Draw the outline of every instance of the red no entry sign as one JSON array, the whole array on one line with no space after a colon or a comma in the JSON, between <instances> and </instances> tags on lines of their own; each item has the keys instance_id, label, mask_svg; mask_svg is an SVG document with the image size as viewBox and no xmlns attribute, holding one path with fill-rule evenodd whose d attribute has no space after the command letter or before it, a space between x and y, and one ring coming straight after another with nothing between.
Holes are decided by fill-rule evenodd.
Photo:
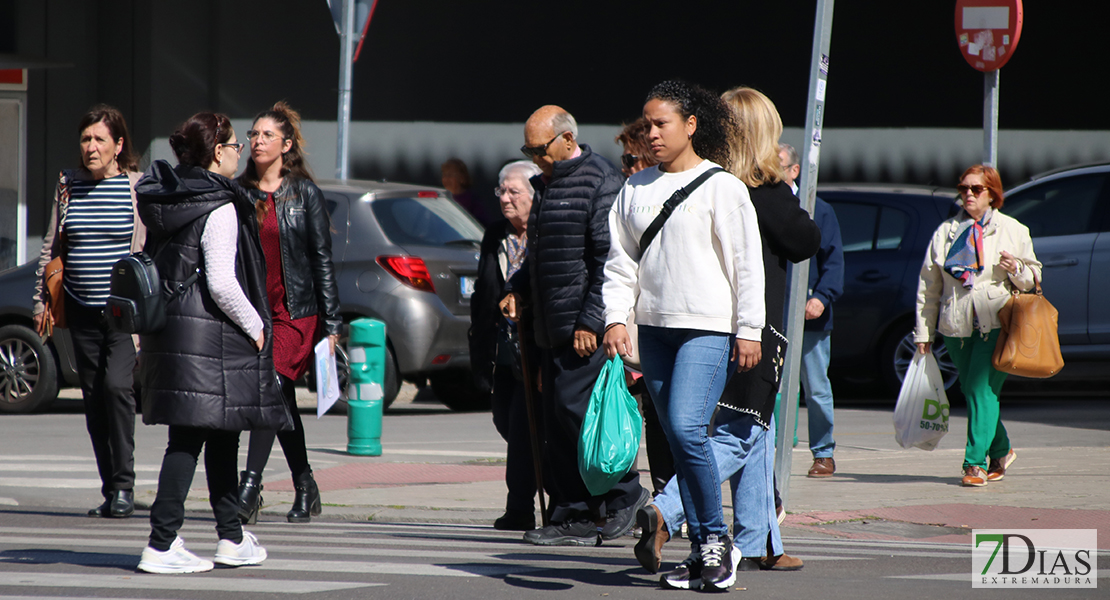
<instances>
[{"instance_id":1,"label":"red no entry sign","mask_svg":"<svg viewBox=\"0 0 1110 600\"><path fill-rule=\"evenodd\" d=\"M1021 0L957 0L955 15L955 29L961 55L973 68L985 72L999 69L1009 60L1017 46L1021 33L1023 17Z\"/></svg>"}]
</instances>

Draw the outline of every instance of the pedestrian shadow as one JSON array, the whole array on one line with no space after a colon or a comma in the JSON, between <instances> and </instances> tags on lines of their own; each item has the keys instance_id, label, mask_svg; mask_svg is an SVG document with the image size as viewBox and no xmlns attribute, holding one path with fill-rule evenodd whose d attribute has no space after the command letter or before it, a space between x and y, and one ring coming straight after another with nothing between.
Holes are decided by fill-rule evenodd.
<instances>
[{"instance_id":1,"label":"pedestrian shadow","mask_svg":"<svg viewBox=\"0 0 1110 600\"><path fill-rule=\"evenodd\" d=\"M612 587L657 588L658 582L640 577L642 570L639 566L615 572L592 568L575 568L541 567L525 564L492 566L487 563L455 563L440 565L446 568L453 569L472 574L501 580L507 585L518 588L540 591L564 591L574 589L577 584L588 584L592 586ZM551 560L556 557L550 555L543 555L540 560ZM580 563L584 557L567 557ZM596 561L597 556L589 556L590 561Z\"/></svg>"},{"instance_id":2,"label":"pedestrian shadow","mask_svg":"<svg viewBox=\"0 0 1110 600\"><path fill-rule=\"evenodd\" d=\"M934 484L961 487L961 476L957 474L949 476L901 474L866 473L852 473L837 471L832 480L853 480L861 483L884 484L911 483L930 483Z\"/></svg>"},{"instance_id":3,"label":"pedestrian shadow","mask_svg":"<svg viewBox=\"0 0 1110 600\"><path fill-rule=\"evenodd\" d=\"M0 551L0 564L38 565L61 564L100 568L118 569L134 572L137 568L139 557L135 554L80 552L52 549L29 549L16 549Z\"/></svg>"},{"instance_id":4,"label":"pedestrian shadow","mask_svg":"<svg viewBox=\"0 0 1110 600\"><path fill-rule=\"evenodd\" d=\"M52 517L79 517L86 521L95 521L94 519L88 518L86 512L78 509L67 510L63 509L59 510L36 510L14 509L0 509L0 516L10 515L25 516L30 515Z\"/></svg>"}]
</instances>

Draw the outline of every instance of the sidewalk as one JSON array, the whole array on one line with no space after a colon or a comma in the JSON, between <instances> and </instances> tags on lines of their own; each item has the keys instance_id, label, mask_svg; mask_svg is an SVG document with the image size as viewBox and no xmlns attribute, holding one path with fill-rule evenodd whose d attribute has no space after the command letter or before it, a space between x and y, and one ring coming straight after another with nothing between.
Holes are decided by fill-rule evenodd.
<instances>
[{"instance_id":1,"label":"sidewalk","mask_svg":"<svg viewBox=\"0 0 1110 600\"><path fill-rule=\"evenodd\" d=\"M909 540L956 543L968 542L972 529L1066 528L1098 529L1101 548L1110 548L1110 433L1097 430L1052 430L1052 426L1025 422L1006 422L1019 457L1004 480L981 488L962 488L959 483L966 418L954 413L949 434L935 451L903 450L895 444L889 414L881 410L838 410L836 476L824 480L805 477L812 460L805 439L805 411L803 407L799 429L800 443L793 451L784 536L880 540ZM354 462L315 470L328 517L386 522L428 522L489 524L504 512L504 464L499 457L463 463L407 462L391 459L388 449L385 456L372 462ZM266 482L264 519L284 519L294 495L291 479ZM203 489L195 483L188 509L209 510ZM395 405L401 407L414 401L415 389L408 385ZM314 397L305 393L302 407L314 406ZM645 468L640 474L645 488L651 485ZM1022 440L1040 440L1035 446L1023 447ZM640 466L648 464L641 448ZM732 503L726 489L726 504Z\"/></svg>"}]
</instances>

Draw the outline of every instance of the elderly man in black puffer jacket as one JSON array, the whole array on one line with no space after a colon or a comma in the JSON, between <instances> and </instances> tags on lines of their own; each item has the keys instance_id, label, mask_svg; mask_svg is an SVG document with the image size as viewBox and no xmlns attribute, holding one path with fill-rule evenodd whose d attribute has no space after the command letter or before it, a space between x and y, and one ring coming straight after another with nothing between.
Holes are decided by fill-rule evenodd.
<instances>
[{"instance_id":1,"label":"elderly man in black puffer jacket","mask_svg":"<svg viewBox=\"0 0 1110 600\"><path fill-rule=\"evenodd\" d=\"M503 313L516 320L518 303L531 307L530 328L542 353L540 369L546 440L543 456L546 479L551 487L550 526L526 532L523 539L537 545L592 545L624 535L632 527L636 511L646 504L651 495L639 485L638 471L632 470L604 496L591 496L578 472L578 438L594 384L606 360L604 352L598 352L598 338L604 327L602 296L603 270L609 249L608 212L624 181L619 171L607 160L577 141L577 126L572 116L559 106L540 107L526 122L524 151L543 172L531 180L535 193L528 226L528 261L506 285L508 294L502 304Z\"/></svg>"}]
</instances>

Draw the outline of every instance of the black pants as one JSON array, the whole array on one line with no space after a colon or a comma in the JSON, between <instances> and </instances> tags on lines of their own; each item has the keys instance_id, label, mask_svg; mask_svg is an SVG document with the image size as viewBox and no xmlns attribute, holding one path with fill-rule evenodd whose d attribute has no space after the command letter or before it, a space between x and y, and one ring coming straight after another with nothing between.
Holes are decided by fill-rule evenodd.
<instances>
[{"instance_id":1,"label":"black pants","mask_svg":"<svg viewBox=\"0 0 1110 600\"><path fill-rule=\"evenodd\" d=\"M103 318L103 309L84 306L67 294L66 299L66 317L75 352L76 366L82 390L87 428L92 444L102 485L101 492L106 499L116 490L132 490L134 485L134 438L136 406L133 384L136 355L133 339L130 335L111 331Z\"/></svg>"},{"instance_id":2,"label":"black pants","mask_svg":"<svg viewBox=\"0 0 1110 600\"><path fill-rule=\"evenodd\" d=\"M296 405L294 382L287 377L279 375L283 396L292 416L293 430L277 432L272 430L253 430L250 435L248 454L246 465L247 470L261 474L266 466L276 437L280 442L290 471L294 481L308 472L310 466L308 460L305 434L301 417Z\"/></svg>"},{"instance_id":3,"label":"black pants","mask_svg":"<svg viewBox=\"0 0 1110 600\"><path fill-rule=\"evenodd\" d=\"M644 435L654 496L662 493L670 479L675 476L675 472L673 455L659 420L658 414L646 386L642 386L643 391L640 395L642 412L644 420Z\"/></svg>"},{"instance_id":4,"label":"black pants","mask_svg":"<svg viewBox=\"0 0 1110 600\"><path fill-rule=\"evenodd\" d=\"M237 543L242 542L242 529L238 514L238 498L237 459L239 440L239 431L225 431L182 426L170 426L168 443L161 467L156 498L150 511L151 529L149 545L156 550L165 551L169 549L183 523L184 517L184 504L192 482L201 448L205 449L205 466L210 503L215 517L217 533L220 539L227 539Z\"/></svg>"},{"instance_id":5,"label":"black pants","mask_svg":"<svg viewBox=\"0 0 1110 600\"><path fill-rule=\"evenodd\" d=\"M542 388L545 434L544 461L545 477L552 489L551 522L556 523L575 520L594 520L611 512L631 506L638 500L641 492L638 472L633 468L612 490L601 496L592 496L581 479L578 468L578 444L582 425L593 387L607 359L601 348L586 358L578 356L571 343L561 347L542 351Z\"/></svg>"},{"instance_id":6,"label":"black pants","mask_svg":"<svg viewBox=\"0 0 1110 600\"><path fill-rule=\"evenodd\" d=\"M506 484L508 491L506 506L507 511L534 512L536 491L537 491L530 430L528 422L524 383L514 377L511 365L498 365L494 371L493 393L491 402L493 423L498 432L507 443ZM542 445L543 420L541 406L535 406L537 429Z\"/></svg>"}]
</instances>

